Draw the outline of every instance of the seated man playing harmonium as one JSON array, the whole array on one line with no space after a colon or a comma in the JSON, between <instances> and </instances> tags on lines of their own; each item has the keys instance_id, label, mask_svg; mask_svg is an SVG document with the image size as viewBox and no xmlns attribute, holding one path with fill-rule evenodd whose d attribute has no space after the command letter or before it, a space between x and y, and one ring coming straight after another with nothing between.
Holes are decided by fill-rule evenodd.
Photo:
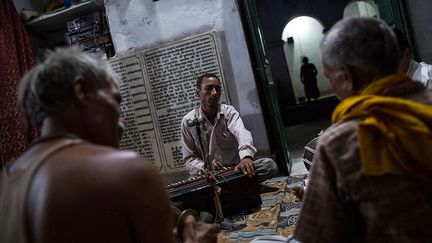
<instances>
[{"instance_id":1,"label":"seated man playing harmonium","mask_svg":"<svg viewBox=\"0 0 432 243\"><path fill-rule=\"evenodd\" d=\"M209 169L218 170L231 166L251 176L258 172L258 180L264 180L272 177L278 173L277 165L272 159L268 158L259 159L254 161L253 157L257 151L253 144L251 133L246 129L238 112L232 106L219 103L221 92L221 83L218 77L213 74L204 74L197 79L196 88L196 95L199 97L201 105L190 112L183 118L181 126L182 147L183 159L189 170L191 176L197 176L202 174L205 167Z\"/></svg>"}]
</instances>

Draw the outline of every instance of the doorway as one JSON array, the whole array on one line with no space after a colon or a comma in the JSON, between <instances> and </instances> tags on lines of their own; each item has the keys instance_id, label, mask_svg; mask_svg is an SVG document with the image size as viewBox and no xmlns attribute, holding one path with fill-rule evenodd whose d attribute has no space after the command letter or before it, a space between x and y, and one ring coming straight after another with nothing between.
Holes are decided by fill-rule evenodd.
<instances>
[{"instance_id":1,"label":"doorway","mask_svg":"<svg viewBox=\"0 0 432 243\"><path fill-rule=\"evenodd\" d=\"M305 86L301 79L301 71L302 61L305 56L308 60L308 63L312 64L316 67L317 73L316 77L319 94L319 98L324 98L334 95L329 83L323 74L323 70L320 58L319 49L320 42L324 36L323 32L324 28L323 24L320 21L313 17L307 16L299 16L289 21L282 33L282 39L284 43L283 49L285 54L286 62L290 71L290 75L296 101L297 104L306 102L307 98L305 94L306 91Z\"/></svg>"}]
</instances>

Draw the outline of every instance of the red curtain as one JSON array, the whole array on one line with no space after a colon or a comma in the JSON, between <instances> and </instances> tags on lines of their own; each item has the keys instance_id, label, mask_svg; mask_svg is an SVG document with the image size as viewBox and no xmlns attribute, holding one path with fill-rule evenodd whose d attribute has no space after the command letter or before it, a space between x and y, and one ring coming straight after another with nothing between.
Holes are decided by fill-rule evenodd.
<instances>
[{"instance_id":1,"label":"red curtain","mask_svg":"<svg viewBox=\"0 0 432 243\"><path fill-rule=\"evenodd\" d=\"M19 156L27 148L30 138L34 135L33 129L29 130L24 126L22 117L17 107L17 92L19 81L25 72L29 70L35 63L35 59L30 40L22 21L16 10L12 0L0 0L0 152L3 164L7 164L11 160Z\"/></svg>"}]
</instances>

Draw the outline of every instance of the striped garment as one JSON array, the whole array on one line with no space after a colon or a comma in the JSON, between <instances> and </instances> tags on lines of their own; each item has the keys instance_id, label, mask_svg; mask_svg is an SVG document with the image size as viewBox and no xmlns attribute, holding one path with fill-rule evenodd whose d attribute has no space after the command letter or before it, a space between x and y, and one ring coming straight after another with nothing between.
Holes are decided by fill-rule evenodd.
<instances>
[{"instance_id":1,"label":"striped garment","mask_svg":"<svg viewBox=\"0 0 432 243\"><path fill-rule=\"evenodd\" d=\"M294 238L303 242L429 242L432 238L432 185L409 176L387 174L380 176L367 176L362 173L362 169L357 142L357 127L361 118L354 118L336 123L327 129L319 139L316 152L313 161L309 184L306 190L301 211L294 233ZM432 104L432 91L424 89L417 82L410 82L386 90L386 95L393 96L398 96L426 104Z\"/></svg>"}]
</instances>

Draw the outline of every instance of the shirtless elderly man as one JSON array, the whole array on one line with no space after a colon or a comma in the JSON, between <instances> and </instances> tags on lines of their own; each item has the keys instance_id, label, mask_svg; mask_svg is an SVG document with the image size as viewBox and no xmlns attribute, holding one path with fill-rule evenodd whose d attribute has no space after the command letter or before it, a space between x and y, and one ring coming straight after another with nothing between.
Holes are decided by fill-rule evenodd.
<instances>
[{"instance_id":1,"label":"shirtless elderly man","mask_svg":"<svg viewBox=\"0 0 432 243\"><path fill-rule=\"evenodd\" d=\"M161 176L151 163L137 153L121 151L116 148L121 134L120 104L121 100L114 73L105 61L96 59L75 49L60 49L49 54L44 62L35 67L23 78L19 93L19 101L24 111L41 129L41 135L21 157L4 170L0 178L0 241L5 243L40 242L176 242L173 234L174 222L170 208L170 204ZM216 242L218 226L213 224L196 223L193 217L186 217L182 238L182 242Z\"/></svg>"}]
</instances>

